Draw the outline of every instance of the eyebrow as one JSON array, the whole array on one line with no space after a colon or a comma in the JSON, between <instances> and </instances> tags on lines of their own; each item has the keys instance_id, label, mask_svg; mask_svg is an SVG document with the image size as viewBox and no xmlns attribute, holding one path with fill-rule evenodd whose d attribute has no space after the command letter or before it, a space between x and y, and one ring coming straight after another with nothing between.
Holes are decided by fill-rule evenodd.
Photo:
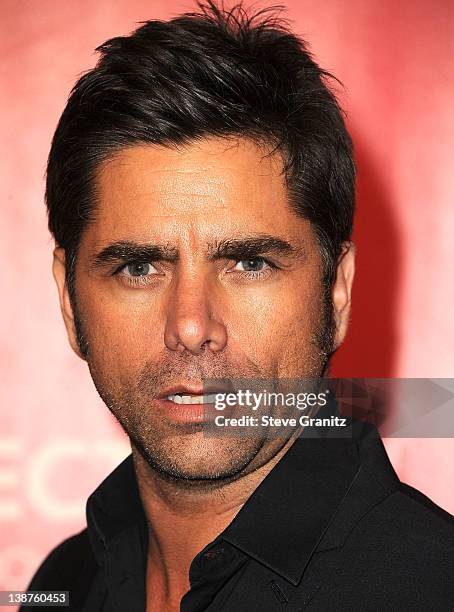
<instances>
[{"instance_id":1,"label":"eyebrow","mask_svg":"<svg viewBox=\"0 0 454 612\"><path fill-rule=\"evenodd\" d=\"M270 255L289 257L305 257L305 251L302 245L298 247L281 238L266 234L262 234L255 236L247 236L242 238L228 239L214 242L207 245L207 261L214 261L222 259L238 260ZM112 262L143 261L161 261L176 262L180 259L178 249L167 244L140 243L131 241L119 241L108 245L95 255L91 267L96 269Z\"/></svg>"}]
</instances>

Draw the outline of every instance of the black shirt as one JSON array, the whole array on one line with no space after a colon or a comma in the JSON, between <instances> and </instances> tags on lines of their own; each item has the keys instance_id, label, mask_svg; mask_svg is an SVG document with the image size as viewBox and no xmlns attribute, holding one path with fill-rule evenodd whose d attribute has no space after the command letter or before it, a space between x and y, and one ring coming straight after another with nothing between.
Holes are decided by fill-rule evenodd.
<instances>
[{"instance_id":1,"label":"black shirt","mask_svg":"<svg viewBox=\"0 0 454 612\"><path fill-rule=\"evenodd\" d=\"M243 612L312 611L450 610L454 609L454 522L452 517L419 492L400 482L392 468L381 440L373 427L356 424L347 431L309 430L295 442L253 493L227 528L192 560L189 575L191 588L181 600L181 612ZM131 454L108 477L87 500L87 529L65 541L52 551L33 578L28 590L70 590L71 610L145 612L146 592L145 582L148 535L146 519L139 495Z\"/></svg>"}]
</instances>

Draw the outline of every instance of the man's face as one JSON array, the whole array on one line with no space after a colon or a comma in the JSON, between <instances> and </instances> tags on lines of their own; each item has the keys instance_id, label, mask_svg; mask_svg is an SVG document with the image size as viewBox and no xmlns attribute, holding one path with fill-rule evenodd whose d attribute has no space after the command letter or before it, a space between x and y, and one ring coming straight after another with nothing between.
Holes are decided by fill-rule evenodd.
<instances>
[{"instance_id":1,"label":"man's face","mask_svg":"<svg viewBox=\"0 0 454 612\"><path fill-rule=\"evenodd\" d=\"M204 378L251 379L303 378L322 375L328 351L342 340L347 320L352 274L348 267L334 289L335 338L331 338L324 296L321 255L312 226L290 209L280 155L271 155L250 141L209 138L177 149L140 144L121 151L99 168L97 179L97 203L95 217L83 233L78 254L75 290L80 325L89 348L86 358L97 390L148 463L163 474L186 479L209 479L234 476L249 468L257 455L265 459L276 445L274 440L207 437L189 422L181 422L158 396L174 385L201 387ZM74 321L65 283L61 250L57 249L54 267L71 344L78 351Z\"/></svg>"}]
</instances>

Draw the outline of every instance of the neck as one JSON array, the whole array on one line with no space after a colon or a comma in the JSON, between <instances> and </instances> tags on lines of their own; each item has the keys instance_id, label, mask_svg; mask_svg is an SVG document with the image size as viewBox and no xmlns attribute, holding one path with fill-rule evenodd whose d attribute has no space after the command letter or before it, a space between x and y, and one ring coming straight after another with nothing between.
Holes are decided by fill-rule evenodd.
<instances>
[{"instance_id":1,"label":"neck","mask_svg":"<svg viewBox=\"0 0 454 612\"><path fill-rule=\"evenodd\" d=\"M256 455L247 472L232 482L224 483L214 482L209 485L188 485L187 481L169 480L164 478L147 463L136 447L132 443L132 451L141 499L148 522L149 541L147 571L147 587L152 580L154 594L158 589L166 601L174 600L177 605L181 597L189 588L189 568L194 557L227 527L253 492L295 441L295 435L282 445L282 440L278 441L278 446L268 459L264 460L260 453ZM268 458L271 453L268 446Z\"/></svg>"}]
</instances>

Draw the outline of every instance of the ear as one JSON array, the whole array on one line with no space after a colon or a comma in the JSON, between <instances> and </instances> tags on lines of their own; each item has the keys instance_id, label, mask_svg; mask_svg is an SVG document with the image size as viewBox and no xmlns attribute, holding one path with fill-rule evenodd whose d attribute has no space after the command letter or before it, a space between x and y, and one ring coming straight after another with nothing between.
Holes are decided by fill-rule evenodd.
<instances>
[{"instance_id":1,"label":"ear","mask_svg":"<svg viewBox=\"0 0 454 612\"><path fill-rule=\"evenodd\" d=\"M78 343L73 311L71 303L66 279L65 258L65 253L64 249L60 247L55 247L53 255L53 274L59 293L60 307L63 318L65 324L70 345L76 354L82 359L84 359L80 351Z\"/></svg>"},{"instance_id":2,"label":"ear","mask_svg":"<svg viewBox=\"0 0 454 612\"><path fill-rule=\"evenodd\" d=\"M334 351L341 345L345 338L348 327L351 307L351 293L355 270L355 245L351 242L344 242L342 246L342 251L337 263L336 278L332 290L332 300L335 320Z\"/></svg>"}]
</instances>

